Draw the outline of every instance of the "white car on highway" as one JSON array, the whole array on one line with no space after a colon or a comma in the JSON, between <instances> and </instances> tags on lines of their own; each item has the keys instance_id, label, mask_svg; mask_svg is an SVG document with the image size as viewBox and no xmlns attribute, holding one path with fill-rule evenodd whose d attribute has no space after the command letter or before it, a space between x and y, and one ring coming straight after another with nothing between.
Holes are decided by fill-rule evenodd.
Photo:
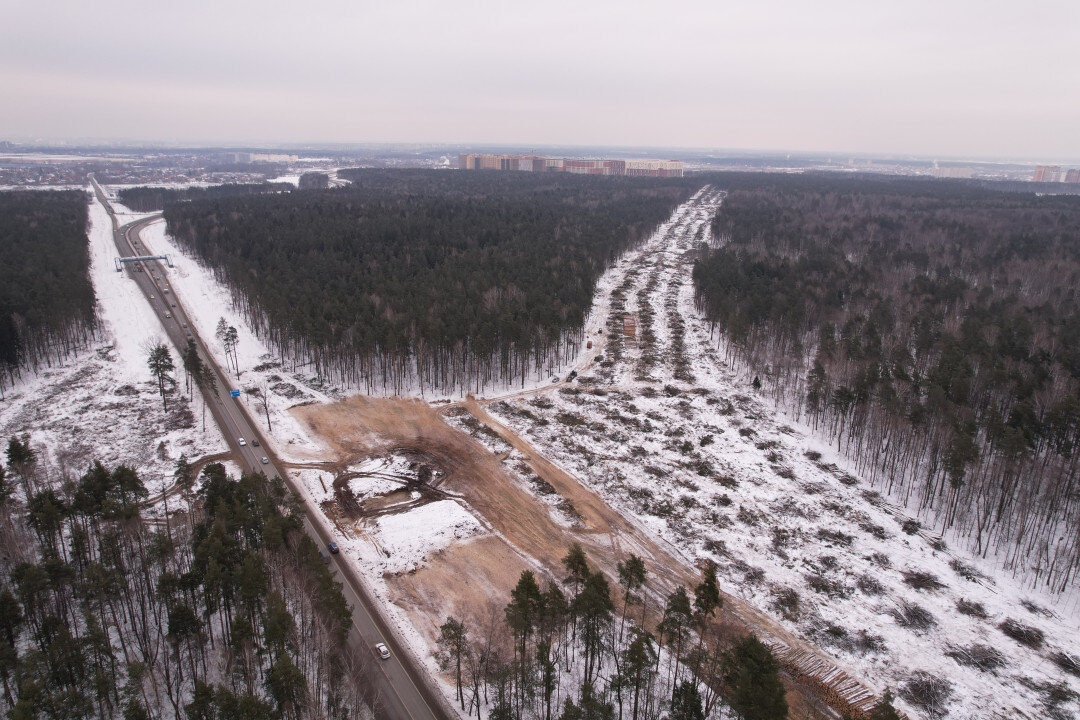
<instances>
[{"instance_id":1,"label":"white car on highway","mask_svg":"<svg viewBox=\"0 0 1080 720\"><path fill-rule=\"evenodd\" d=\"M385 644L380 642L375 645L375 649L380 657L384 660L391 658L390 652L388 648Z\"/></svg>"},{"instance_id":2,"label":"white car on highway","mask_svg":"<svg viewBox=\"0 0 1080 720\"><path fill-rule=\"evenodd\" d=\"M238 439L238 444L242 447L247 445L247 444L246 440L242 437Z\"/></svg>"}]
</instances>

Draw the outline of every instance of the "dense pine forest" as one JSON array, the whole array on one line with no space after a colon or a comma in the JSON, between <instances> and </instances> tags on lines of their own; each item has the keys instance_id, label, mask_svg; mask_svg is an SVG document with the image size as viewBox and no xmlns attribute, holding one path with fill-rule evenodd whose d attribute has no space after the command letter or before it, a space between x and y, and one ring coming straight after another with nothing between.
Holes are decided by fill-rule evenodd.
<instances>
[{"instance_id":1,"label":"dense pine forest","mask_svg":"<svg viewBox=\"0 0 1080 720\"><path fill-rule=\"evenodd\" d=\"M89 274L89 252L87 240L87 195L78 191L0 191L0 390L13 383L22 370L34 371L62 362L67 357L87 347L97 329L95 294Z\"/></svg>"},{"instance_id":2,"label":"dense pine forest","mask_svg":"<svg viewBox=\"0 0 1080 720\"><path fill-rule=\"evenodd\" d=\"M119 201L128 208L137 212L151 212L162 210L167 204L189 200L224 198L257 194L272 194L292 191L294 187L288 183L252 183L248 184L228 184L204 187L170 188L141 186L120 189L117 196Z\"/></svg>"},{"instance_id":3,"label":"dense pine forest","mask_svg":"<svg viewBox=\"0 0 1080 720\"><path fill-rule=\"evenodd\" d=\"M302 532L299 512L283 487L258 474L232 479L220 464L206 465L196 494L191 466L181 459L176 472L177 487L184 490L165 505L181 512L168 524L141 516L148 492L135 470L122 465L111 469L95 462L83 476L58 483L41 477L32 448L15 437L8 446L6 468L0 465L0 703L11 718L243 719L370 717L363 691L372 661L357 657L346 642L351 619L345 600L313 543Z\"/></svg>"},{"instance_id":4,"label":"dense pine forest","mask_svg":"<svg viewBox=\"0 0 1080 720\"><path fill-rule=\"evenodd\" d=\"M170 234L199 257L235 292L236 301L254 328L291 364L310 363L321 377L374 391L475 390L540 378L576 353L597 278L614 258L652 231L699 184L689 179L646 179L510 173L356 170L339 173L355 183L348 188L195 200L167 204L164 212Z\"/></svg>"},{"instance_id":5,"label":"dense pine forest","mask_svg":"<svg viewBox=\"0 0 1080 720\"><path fill-rule=\"evenodd\" d=\"M778 400L830 436L874 482L918 510L938 531L953 530L977 553L995 555L1008 567L1058 591L1076 586L1080 569L1080 324L1080 198L997 192L968 183L873 179L835 179L807 176L758 180L756 188L731 190L713 224L713 245L694 266L698 304L725 341L728 357L769 381Z\"/></svg>"}]
</instances>

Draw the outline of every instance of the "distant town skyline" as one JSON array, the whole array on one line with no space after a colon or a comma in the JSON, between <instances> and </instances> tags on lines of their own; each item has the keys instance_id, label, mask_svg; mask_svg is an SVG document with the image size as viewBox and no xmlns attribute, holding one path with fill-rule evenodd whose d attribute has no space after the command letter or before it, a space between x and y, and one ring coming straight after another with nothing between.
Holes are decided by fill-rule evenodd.
<instances>
[{"instance_id":1,"label":"distant town skyline","mask_svg":"<svg viewBox=\"0 0 1080 720\"><path fill-rule=\"evenodd\" d=\"M521 5L488 2L391 4L331 1L312 7L280 3L195 1L170 7L124 0L88 5L68 1L8 4L0 32L0 139L274 145L336 143L440 143L481 146L623 146L1020 159L1068 163L1080 156L1080 69L1073 55L1080 42L1080 8L1071 2L989 3L966 0L888 4L828 1L811 5L790 0L753 3L675 2L640 8L612 2Z\"/></svg>"}]
</instances>

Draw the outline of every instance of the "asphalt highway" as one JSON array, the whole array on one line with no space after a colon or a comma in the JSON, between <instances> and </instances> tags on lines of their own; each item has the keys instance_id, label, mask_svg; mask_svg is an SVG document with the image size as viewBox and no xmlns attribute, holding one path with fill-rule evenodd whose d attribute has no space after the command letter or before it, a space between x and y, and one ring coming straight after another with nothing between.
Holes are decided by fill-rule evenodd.
<instances>
[{"instance_id":1,"label":"asphalt highway","mask_svg":"<svg viewBox=\"0 0 1080 720\"><path fill-rule=\"evenodd\" d=\"M319 508L312 507L287 474L281 471L276 458L239 398L234 398L228 393L237 386L214 360L169 283L167 268L159 261L125 262L123 271L117 274L116 282L135 282L149 302L179 357L190 339L196 342L202 362L215 370L218 388L207 400L208 406L238 462L243 466L264 473L270 478L279 477L301 498L306 532L324 551L331 537L318 518ZM329 555L332 566L342 583L344 596L352 611L353 628L348 642L367 660L373 684L376 718L391 720L446 720L456 715L437 688L431 687L428 675L412 654L403 651L402 644L378 609L378 600L372 596L352 566L340 555ZM140 231L161 216L153 216L121 226L105 192L91 174L90 180L98 199L110 214L114 239L120 258L155 254L141 240ZM379 641L390 647L391 659L381 660L373 648Z\"/></svg>"}]
</instances>

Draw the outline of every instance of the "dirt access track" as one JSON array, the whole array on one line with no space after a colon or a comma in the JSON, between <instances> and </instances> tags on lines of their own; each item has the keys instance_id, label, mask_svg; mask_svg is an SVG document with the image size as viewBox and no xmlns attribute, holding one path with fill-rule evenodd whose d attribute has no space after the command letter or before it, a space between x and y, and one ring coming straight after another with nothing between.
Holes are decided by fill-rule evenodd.
<instances>
[{"instance_id":1,"label":"dirt access track","mask_svg":"<svg viewBox=\"0 0 1080 720\"><path fill-rule=\"evenodd\" d=\"M675 550L630 523L574 477L543 457L528 443L494 419L473 398L459 404L518 451L533 471L576 507L581 522L572 526L554 521L549 507L532 494L503 465L505 454L497 456L472 437L444 422L440 415L448 408L434 408L419 400L356 396L328 405L308 405L295 408L292 412L335 451L335 462L351 461L393 448L413 448L429 455L448 472L442 489L463 501L493 533L451 546L429 558L427 564L412 573L385 577L391 601L404 612L432 649L440 626L450 614L479 629L491 622L493 610L500 614L521 571L529 568L544 578L562 577L560 562L573 542L581 543L591 562L616 583L616 564L632 553L644 559L650 572L646 609L652 626L657 620L665 599L679 584L691 588L700 580L700 570ZM799 664L830 661L761 612L728 594L718 621L719 631L730 639L752 631L777 648L787 671L791 717L836 717L828 708L843 712L858 710L814 677L806 676L784 658L799 657Z\"/></svg>"}]
</instances>

